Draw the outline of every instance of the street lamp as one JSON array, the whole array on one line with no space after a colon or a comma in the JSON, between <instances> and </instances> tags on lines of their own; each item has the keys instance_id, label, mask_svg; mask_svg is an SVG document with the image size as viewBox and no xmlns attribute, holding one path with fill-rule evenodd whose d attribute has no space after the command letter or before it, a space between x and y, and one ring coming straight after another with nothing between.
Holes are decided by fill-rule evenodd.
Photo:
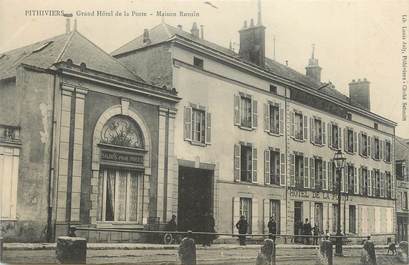
<instances>
[{"instance_id":1,"label":"street lamp","mask_svg":"<svg viewBox=\"0 0 409 265\"><path fill-rule=\"evenodd\" d=\"M341 223L341 187L342 183L341 179L342 173L342 169L344 168L346 159L341 150L338 150L334 155L333 159L335 164L338 177L338 205L337 209L338 213L337 215L337 219L336 248L335 255L340 256L342 256L342 244Z\"/></svg>"}]
</instances>

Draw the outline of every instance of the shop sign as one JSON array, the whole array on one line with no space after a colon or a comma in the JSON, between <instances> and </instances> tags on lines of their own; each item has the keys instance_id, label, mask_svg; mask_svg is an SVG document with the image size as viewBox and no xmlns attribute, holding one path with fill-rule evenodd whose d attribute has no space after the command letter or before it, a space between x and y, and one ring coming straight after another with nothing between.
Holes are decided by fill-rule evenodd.
<instances>
[{"instance_id":1,"label":"shop sign","mask_svg":"<svg viewBox=\"0 0 409 265\"><path fill-rule=\"evenodd\" d=\"M133 154L126 154L117 152L109 151L101 151L101 159L107 161L111 161L123 163L130 163L139 165L143 165L144 163L144 159L143 155Z\"/></svg>"}]
</instances>

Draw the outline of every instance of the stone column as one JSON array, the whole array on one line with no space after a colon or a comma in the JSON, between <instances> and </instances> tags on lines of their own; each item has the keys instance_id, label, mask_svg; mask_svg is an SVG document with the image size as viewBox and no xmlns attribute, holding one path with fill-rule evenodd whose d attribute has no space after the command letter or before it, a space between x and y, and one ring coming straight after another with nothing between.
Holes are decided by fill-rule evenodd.
<instances>
[{"instance_id":1,"label":"stone column","mask_svg":"<svg viewBox=\"0 0 409 265\"><path fill-rule=\"evenodd\" d=\"M177 191L178 179L177 171L175 167L177 166L176 157L174 151L174 136L175 122L176 110L169 109L168 115L167 130L168 128L167 139L168 146L167 151L167 181L166 202L165 207L166 211L165 216L165 220L162 222L166 222L171 219L172 214L177 214L177 205L178 195Z\"/></svg>"},{"instance_id":2,"label":"stone column","mask_svg":"<svg viewBox=\"0 0 409 265\"><path fill-rule=\"evenodd\" d=\"M163 107L159 107L159 135L158 144L159 144L158 151L158 165L157 188L157 192L156 196L157 200L156 209L156 216L160 218L162 223L166 222L166 214L164 211L166 202L164 197L165 193L165 178L167 178L167 161L168 163L167 154L167 150L168 152L167 146L168 142L167 135L168 137L167 126L167 113L168 109Z\"/></svg>"}]
</instances>

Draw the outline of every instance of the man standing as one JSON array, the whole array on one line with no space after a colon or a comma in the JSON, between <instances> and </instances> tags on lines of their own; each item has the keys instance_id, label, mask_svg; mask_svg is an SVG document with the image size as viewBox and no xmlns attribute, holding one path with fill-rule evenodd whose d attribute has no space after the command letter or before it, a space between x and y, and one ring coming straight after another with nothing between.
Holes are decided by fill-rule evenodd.
<instances>
[{"instance_id":1,"label":"man standing","mask_svg":"<svg viewBox=\"0 0 409 265\"><path fill-rule=\"evenodd\" d=\"M239 237L240 245L245 245L246 236L244 235L247 233L248 223L245 216L243 214L240 218L240 220L236 223L236 227L238 230L240 235Z\"/></svg>"},{"instance_id":2,"label":"man standing","mask_svg":"<svg viewBox=\"0 0 409 265\"><path fill-rule=\"evenodd\" d=\"M313 243L314 245L318 245L318 237L320 233L320 230L317 224L318 223L315 223L313 229L313 236L314 234Z\"/></svg>"},{"instance_id":3,"label":"man standing","mask_svg":"<svg viewBox=\"0 0 409 265\"><path fill-rule=\"evenodd\" d=\"M192 231L189 230L185 238L183 238L180 244L178 252L180 260L182 265L196 265L196 247L194 239L192 237Z\"/></svg>"},{"instance_id":4,"label":"man standing","mask_svg":"<svg viewBox=\"0 0 409 265\"><path fill-rule=\"evenodd\" d=\"M311 232L312 230L311 225L308 220L308 218L306 218L303 227L304 243L308 245L310 244L310 238Z\"/></svg>"},{"instance_id":5,"label":"man standing","mask_svg":"<svg viewBox=\"0 0 409 265\"><path fill-rule=\"evenodd\" d=\"M277 226L275 221L273 217L270 217L270 219L268 223L269 234L269 238L275 240L275 236L277 232Z\"/></svg>"}]
</instances>

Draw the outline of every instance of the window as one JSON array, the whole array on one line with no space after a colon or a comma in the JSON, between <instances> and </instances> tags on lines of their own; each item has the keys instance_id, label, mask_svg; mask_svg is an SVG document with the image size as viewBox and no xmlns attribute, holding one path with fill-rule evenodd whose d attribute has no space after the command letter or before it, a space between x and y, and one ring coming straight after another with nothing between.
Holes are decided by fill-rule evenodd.
<instances>
[{"instance_id":1,"label":"window","mask_svg":"<svg viewBox=\"0 0 409 265\"><path fill-rule=\"evenodd\" d=\"M296 187L301 188L303 188L304 167L304 159L302 155L296 155L295 158L295 175Z\"/></svg>"},{"instance_id":2,"label":"window","mask_svg":"<svg viewBox=\"0 0 409 265\"><path fill-rule=\"evenodd\" d=\"M345 128L344 131L344 137L345 151L352 154L353 153L355 153L357 148L357 133L353 131L353 130L349 128Z\"/></svg>"},{"instance_id":3,"label":"window","mask_svg":"<svg viewBox=\"0 0 409 265\"><path fill-rule=\"evenodd\" d=\"M245 216L248 223L248 233L251 233L251 229L252 225L251 226L252 218L252 199L250 198L242 198L241 196L240 201L240 216Z\"/></svg>"},{"instance_id":4,"label":"window","mask_svg":"<svg viewBox=\"0 0 409 265\"><path fill-rule=\"evenodd\" d=\"M302 141L307 139L308 137L308 118L307 116L302 114L302 112L295 110L293 110L290 115L291 121L290 134L292 138L298 140Z\"/></svg>"},{"instance_id":5,"label":"window","mask_svg":"<svg viewBox=\"0 0 409 265\"><path fill-rule=\"evenodd\" d=\"M337 183L338 184L337 172L335 163L332 160L328 162L328 182L329 190L337 191L338 189Z\"/></svg>"},{"instance_id":6,"label":"window","mask_svg":"<svg viewBox=\"0 0 409 265\"><path fill-rule=\"evenodd\" d=\"M274 94L277 94L277 86L273 85L270 85L270 92Z\"/></svg>"},{"instance_id":7,"label":"window","mask_svg":"<svg viewBox=\"0 0 409 265\"><path fill-rule=\"evenodd\" d=\"M374 123L374 129L378 129L378 123Z\"/></svg>"},{"instance_id":8,"label":"window","mask_svg":"<svg viewBox=\"0 0 409 265\"><path fill-rule=\"evenodd\" d=\"M376 187L375 188L375 190L372 189L373 192L375 193L372 195L377 197L381 196L381 181L380 174L379 170L375 169L371 172L373 173L372 182L372 186Z\"/></svg>"},{"instance_id":9,"label":"window","mask_svg":"<svg viewBox=\"0 0 409 265\"><path fill-rule=\"evenodd\" d=\"M234 177L235 181L252 182L257 182L257 149L250 144L241 143L234 146Z\"/></svg>"},{"instance_id":10,"label":"window","mask_svg":"<svg viewBox=\"0 0 409 265\"><path fill-rule=\"evenodd\" d=\"M347 167L347 173L349 185L348 189L348 193L353 194L358 194L358 183L357 179L355 175L356 175L356 170L353 164L348 164Z\"/></svg>"},{"instance_id":11,"label":"window","mask_svg":"<svg viewBox=\"0 0 409 265\"><path fill-rule=\"evenodd\" d=\"M352 120L352 114L351 113L347 113L346 116L347 121L348 120Z\"/></svg>"},{"instance_id":12,"label":"window","mask_svg":"<svg viewBox=\"0 0 409 265\"><path fill-rule=\"evenodd\" d=\"M234 100L234 121L235 125L240 126L238 127L249 129L253 129L257 127L257 101L253 99L253 97L249 95L245 95L241 92L239 95L235 95Z\"/></svg>"},{"instance_id":13,"label":"window","mask_svg":"<svg viewBox=\"0 0 409 265\"><path fill-rule=\"evenodd\" d=\"M275 151L268 149L266 150L265 151L265 171L266 177L265 175L266 180L266 184L271 184L280 185L280 181L281 167L285 166L284 161L282 161L283 165L280 164L280 152L277 148Z\"/></svg>"},{"instance_id":14,"label":"window","mask_svg":"<svg viewBox=\"0 0 409 265\"><path fill-rule=\"evenodd\" d=\"M379 138L375 137L372 138L373 143L372 143L373 145L372 149L373 147L372 157L373 159L378 160L380 159L380 143Z\"/></svg>"},{"instance_id":15,"label":"window","mask_svg":"<svg viewBox=\"0 0 409 265\"><path fill-rule=\"evenodd\" d=\"M206 107L200 106L195 105L197 104L189 104L191 105L184 108L184 139L189 142L193 144L197 144L204 145L211 143L211 113L206 110Z\"/></svg>"},{"instance_id":16,"label":"window","mask_svg":"<svg viewBox=\"0 0 409 265\"><path fill-rule=\"evenodd\" d=\"M311 134L310 132L311 142L314 144L320 145L325 144L325 123L321 121L321 119L316 117L314 118L310 118L310 126Z\"/></svg>"},{"instance_id":17,"label":"window","mask_svg":"<svg viewBox=\"0 0 409 265\"><path fill-rule=\"evenodd\" d=\"M405 180L406 172L406 165L405 161L401 160L402 161L396 161L396 178L400 180Z\"/></svg>"},{"instance_id":18,"label":"window","mask_svg":"<svg viewBox=\"0 0 409 265\"><path fill-rule=\"evenodd\" d=\"M312 159L313 163L311 166L314 170L311 175L313 176L315 181L314 186L311 182L311 188L315 188L317 190L323 190L321 189L325 186L323 182L324 181L323 174L323 162L321 158L314 158Z\"/></svg>"},{"instance_id":19,"label":"window","mask_svg":"<svg viewBox=\"0 0 409 265\"><path fill-rule=\"evenodd\" d=\"M370 154L370 137L365 134L366 133L361 132L359 135L359 152L361 156L368 157Z\"/></svg>"},{"instance_id":20,"label":"window","mask_svg":"<svg viewBox=\"0 0 409 265\"><path fill-rule=\"evenodd\" d=\"M385 163L386 162L391 162L391 145L390 141L386 140L385 139L384 153L385 151L384 156Z\"/></svg>"},{"instance_id":21,"label":"window","mask_svg":"<svg viewBox=\"0 0 409 265\"><path fill-rule=\"evenodd\" d=\"M283 135L284 131L284 112L279 103L274 103L270 102L265 104L264 105L264 116L265 128L264 128L266 132L278 135L279 134Z\"/></svg>"},{"instance_id":22,"label":"window","mask_svg":"<svg viewBox=\"0 0 409 265\"><path fill-rule=\"evenodd\" d=\"M204 65L203 59L202 59L195 57L194 56L193 62L194 66L201 68L203 68L203 64Z\"/></svg>"},{"instance_id":23,"label":"window","mask_svg":"<svg viewBox=\"0 0 409 265\"><path fill-rule=\"evenodd\" d=\"M357 230L356 229L356 207L354 205L350 205L349 208L349 233L351 233L355 234Z\"/></svg>"},{"instance_id":24,"label":"window","mask_svg":"<svg viewBox=\"0 0 409 265\"><path fill-rule=\"evenodd\" d=\"M19 161L19 149L0 146L0 220L8 220L16 218L17 190L18 179Z\"/></svg>"},{"instance_id":25,"label":"window","mask_svg":"<svg viewBox=\"0 0 409 265\"><path fill-rule=\"evenodd\" d=\"M392 180L390 172L386 171L385 174L386 190L386 197L390 199L392 198Z\"/></svg>"},{"instance_id":26,"label":"window","mask_svg":"<svg viewBox=\"0 0 409 265\"><path fill-rule=\"evenodd\" d=\"M271 217L275 220L276 224L276 229L278 235L280 232L280 201L278 200L270 200L270 217Z\"/></svg>"},{"instance_id":27,"label":"window","mask_svg":"<svg viewBox=\"0 0 409 265\"><path fill-rule=\"evenodd\" d=\"M100 188L102 197L101 210L101 221L138 221L138 213L141 206L142 194L141 189L142 187L143 171L133 171L109 168L107 169L102 169L100 175Z\"/></svg>"},{"instance_id":28,"label":"window","mask_svg":"<svg viewBox=\"0 0 409 265\"><path fill-rule=\"evenodd\" d=\"M408 192L404 191L406 192L401 192L401 206L402 204L401 208L407 210L408 208Z\"/></svg>"},{"instance_id":29,"label":"window","mask_svg":"<svg viewBox=\"0 0 409 265\"><path fill-rule=\"evenodd\" d=\"M331 148L338 149L341 147L341 128L339 128L337 124L333 123L331 124L329 124L329 145Z\"/></svg>"},{"instance_id":30,"label":"window","mask_svg":"<svg viewBox=\"0 0 409 265\"><path fill-rule=\"evenodd\" d=\"M367 196L368 194L368 173L367 168L363 167L361 167L361 195Z\"/></svg>"}]
</instances>

